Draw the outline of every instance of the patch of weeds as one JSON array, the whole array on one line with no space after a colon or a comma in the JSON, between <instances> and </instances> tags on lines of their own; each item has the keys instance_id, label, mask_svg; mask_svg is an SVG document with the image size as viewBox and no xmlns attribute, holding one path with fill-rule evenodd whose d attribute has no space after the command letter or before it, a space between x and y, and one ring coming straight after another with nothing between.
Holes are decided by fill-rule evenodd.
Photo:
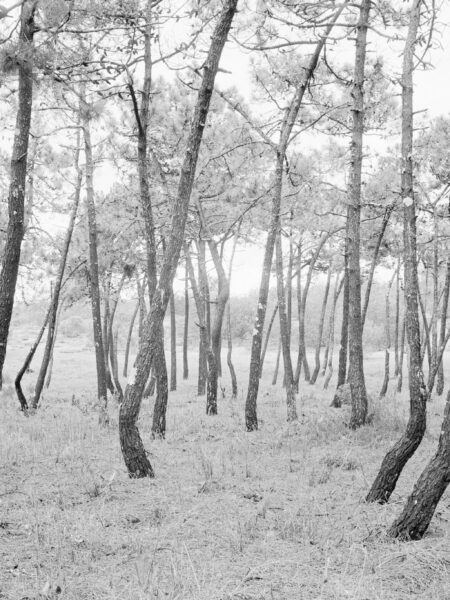
<instances>
[{"instance_id":1,"label":"patch of weeds","mask_svg":"<svg viewBox=\"0 0 450 600\"><path fill-rule=\"evenodd\" d=\"M334 455L336 456L326 456L322 461L325 466L329 469L337 469L339 468L343 470L348 471L356 470L359 468L359 464L356 460L352 459L344 458L340 456Z\"/></svg>"},{"instance_id":2,"label":"patch of weeds","mask_svg":"<svg viewBox=\"0 0 450 600\"><path fill-rule=\"evenodd\" d=\"M332 468L328 466L324 465L323 467L318 469L314 468L311 470L308 481L308 485L311 487L315 487L317 485L321 485L326 484L329 480L331 476Z\"/></svg>"}]
</instances>

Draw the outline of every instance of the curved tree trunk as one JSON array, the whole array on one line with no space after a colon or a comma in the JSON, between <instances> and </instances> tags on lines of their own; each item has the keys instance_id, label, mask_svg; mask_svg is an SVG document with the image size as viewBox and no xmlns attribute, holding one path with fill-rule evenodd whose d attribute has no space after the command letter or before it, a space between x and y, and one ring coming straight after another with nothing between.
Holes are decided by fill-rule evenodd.
<instances>
[{"instance_id":1,"label":"curved tree trunk","mask_svg":"<svg viewBox=\"0 0 450 600\"><path fill-rule=\"evenodd\" d=\"M415 485L412 493L409 497L400 516L395 520L388 532L391 537L407 540L417 540L422 538L428 528L436 508L450 481L450 390L447 395L446 406L437 451L420 476Z\"/></svg>"},{"instance_id":2,"label":"curved tree trunk","mask_svg":"<svg viewBox=\"0 0 450 600\"><path fill-rule=\"evenodd\" d=\"M36 2L32 0L25 0L21 7L19 42L19 48L24 58L18 62L18 106L11 161L11 177L8 195L8 222L5 246L4 245L0 274L0 390L1 388L4 362L13 306L21 253L21 246L24 234L24 203L26 182L28 150L31 121L33 96L33 56L34 50L33 39L35 31L34 17L36 8Z\"/></svg>"},{"instance_id":3,"label":"curved tree trunk","mask_svg":"<svg viewBox=\"0 0 450 600\"><path fill-rule=\"evenodd\" d=\"M40 369L36 383L32 405L34 409L38 406L44 385L47 372L52 354L54 340L57 315L61 289L68 255L70 246L80 199L82 182L82 172L79 166L80 148L80 133L78 129L76 139L76 147L74 164L77 174L73 204L62 250L58 270L55 281L51 303L47 338Z\"/></svg>"},{"instance_id":4,"label":"curved tree trunk","mask_svg":"<svg viewBox=\"0 0 450 600\"><path fill-rule=\"evenodd\" d=\"M120 407L119 420L119 430L122 453L130 478L153 477L154 472L145 450L137 425L144 388L149 374L157 340L160 335L160 330L169 299L183 241L190 200L200 148L220 58L237 8L237 0L227 0L220 15L212 37L209 51L207 57L188 138L186 152L181 170L177 194L173 202L170 235L163 259L161 273L149 315L146 321L143 339L136 360L136 369L133 382L127 386L124 401Z\"/></svg>"},{"instance_id":5,"label":"curved tree trunk","mask_svg":"<svg viewBox=\"0 0 450 600\"><path fill-rule=\"evenodd\" d=\"M324 323L327 304L330 286L331 279L332 265L332 261L329 266L327 279L322 306L319 324L317 341L315 355L315 368L311 376L310 384L314 384L316 382L320 369L320 354L323 336Z\"/></svg>"},{"instance_id":6,"label":"curved tree trunk","mask_svg":"<svg viewBox=\"0 0 450 600\"><path fill-rule=\"evenodd\" d=\"M409 347L409 370L410 416L405 433L384 458L379 472L367 497L367 501L387 502L405 465L420 444L426 429L426 414L427 392L421 367L419 310L417 301L418 289L416 237L416 214L413 185L413 85L414 51L420 17L421 0L415 0L410 13L410 21L403 59L402 92L402 152L401 175L401 196L404 208L404 231L405 277L406 329Z\"/></svg>"},{"instance_id":7,"label":"curved tree trunk","mask_svg":"<svg viewBox=\"0 0 450 600\"><path fill-rule=\"evenodd\" d=\"M278 346L275 365L274 372L272 379L272 385L276 385L278 378L279 368L280 364L281 350L281 340L280 338L278 345Z\"/></svg>"},{"instance_id":8,"label":"curved tree trunk","mask_svg":"<svg viewBox=\"0 0 450 600\"><path fill-rule=\"evenodd\" d=\"M371 0L362 0L356 38L356 50L352 91L353 105L351 110L352 114L352 131L350 181L348 193L348 266L349 310L348 332L349 340L349 368L348 377L351 393L351 414L349 426L353 429L357 428L366 423L368 407L364 373L362 335L361 302L360 252L361 181L362 175L364 120L364 79L366 55L368 22L371 5Z\"/></svg>"}]
</instances>

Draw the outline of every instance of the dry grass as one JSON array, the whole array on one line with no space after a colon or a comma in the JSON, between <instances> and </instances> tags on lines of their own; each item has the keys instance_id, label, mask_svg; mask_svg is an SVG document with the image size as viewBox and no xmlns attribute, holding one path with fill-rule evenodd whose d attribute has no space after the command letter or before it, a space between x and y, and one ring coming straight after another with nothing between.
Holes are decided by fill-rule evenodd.
<instances>
[{"instance_id":1,"label":"dry grass","mask_svg":"<svg viewBox=\"0 0 450 600\"><path fill-rule=\"evenodd\" d=\"M299 399L299 422L286 424L283 390L263 384L260 397L261 430L250 435L243 431L243 394L235 401L221 400L218 418L204 415L204 400L196 397L194 383L184 384L170 397L167 440L150 441L151 404L144 403L140 428L157 474L156 480L129 480L122 463L117 432L117 407L111 406L111 428L100 430L89 389L89 378L80 376L82 354L70 355L76 386L59 365L55 389L35 416L27 419L17 412L17 402L8 389L1 394L2 420L0 427L0 599L12 600L41 598L135 600L161 598L172 600L260 600L353 599L357 600L448 599L450 595L450 515L448 495L442 500L428 535L420 542L399 544L386 539L384 531L398 513L416 477L435 448L443 402L435 399L430 405L430 427L422 446L403 474L391 503L385 506L366 505L363 500L385 452L404 428L407 406L405 397L393 394L373 404L373 425L352 433L346 426L347 409L329 409L332 391L322 392L320 379L315 387L304 386ZM375 395L381 361L368 359L368 382ZM246 358L237 351L241 385L245 386ZM70 379L72 388L64 395L65 379ZM85 372L92 373L90 362Z\"/></svg>"}]
</instances>

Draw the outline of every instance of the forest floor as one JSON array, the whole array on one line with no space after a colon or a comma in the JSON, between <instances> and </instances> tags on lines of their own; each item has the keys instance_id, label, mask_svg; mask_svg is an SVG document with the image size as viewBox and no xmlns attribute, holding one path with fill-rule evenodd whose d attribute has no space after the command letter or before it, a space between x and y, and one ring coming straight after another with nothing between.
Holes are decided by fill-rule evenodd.
<instances>
[{"instance_id":1,"label":"forest floor","mask_svg":"<svg viewBox=\"0 0 450 600\"><path fill-rule=\"evenodd\" d=\"M246 434L243 425L243 409L249 355L239 348L234 354L241 388L238 399L221 398L218 417L205 416L205 400L196 396L195 375L170 395L166 441L151 441L150 429L152 405L145 401L139 426L156 473L155 480L129 480L122 461L117 430L118 408L111 402L109 428L99 428L93 398L93 362L81 343L61 339L52 387L35 417L22 417L10 385L0 394L0 598L10 600L50 598L73 600L142 600L155 598L173 600L259 600L356 599L361 600L450 599L450 496L444 495L426 537L421 542L401 543L387 539L384 532L401 509L417 477L436 447L445 400L434 398L429 405L429 426L424 442L403 473L391 501L385 506L365 504L364 498L386 451L403 431L407 416L407 395L390 392L386 399L372 403L373 424L354 432L346 427L350 410L329 408L334 386L323 392L321 378L314 387L303 384L298 399L299 422L287 424L283 389L269 385L274 356L270 354L259 400L260 431ZM375 397L382 380L383 356L379 353L366 355L368 391ZM9 369L13 374L14 354L22 356L30 341L24 338L11 354Z\"/></svg>"}]
</instances>

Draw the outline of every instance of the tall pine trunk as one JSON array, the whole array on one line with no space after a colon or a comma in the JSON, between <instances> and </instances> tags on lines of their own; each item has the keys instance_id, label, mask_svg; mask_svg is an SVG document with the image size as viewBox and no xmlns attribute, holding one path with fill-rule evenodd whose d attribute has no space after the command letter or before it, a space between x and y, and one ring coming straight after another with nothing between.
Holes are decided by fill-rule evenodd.
<instances>
[{"instance_id":1,"label":"tall pine trunk","mask_svg":"<svg viewBox=\"0 0 450 600\"><path fill-rule=\"evenodd\" d=\"M344 283L344 275L341 279L339 273L337 273L333 302L330 315L329 326L329 341L328 360L325 366L327 371L324 382L324 389L327 389L331 378L333 374L333 358L334 352L335 330L335 323L336 305Z\"/></svg>"},{"instance_id":2,"label":"tall pine trunk","mask_svg":"<svg viewBox=\"0 0 450 600\"><path fill-rule=\"evenodd\" d=\"M336 389L331 405L333 408L341 408L341 401L340 388L346 383L348 348L348 334L349 312L349 294L348 271L348 235L346 231L346 235L344 245L344 273L343 284L344 288L343 293L342 312L341 331L339 352L338 373Z\"/></svg>"},{"instance_id":3,"label":"tall pine trunk","mask_svg":"<svg viewBox=\"0 0 450 600\"><path fill-rule=\"evenodd\" d=\"M189 281L187 265L186 264L185 271L185 277L184 300L184 317L183 340L183 379L187 380L189 376L188 349L189 325Z\"/></svg>"},{"instance_id":4,"label":"tall pine trunk","mask_svg":"<svg viewBox=\"0 0 450 600\"><path fill-rule=\"evenodd\" d=\"M170 300L170 349L171 353L170 370L170 391L176 391L177 387L177 365L176 342L176 324L175 301L174 294L172 289Z\"/></svg>"},{"instance_id":5,"label":"tall pine trunk","mask_svg":"<svg viewBox=\"0 0 450 600\"><path fill-rule=\"evenodd\" d=\"M386 292L385 303L385 361L384 378L382 386L380 393L380 397L384 397L386 394L388 389L390 374L390 350L391 344L390 321L390 293L394 280L397 275L396 270L388 284L388 288Z\"/></svg>"},{"instance_id":6,"label":"tall pine trunk","mask_svg":"<svg viewBox=\"0 0 450 600\"><path fill-rule=\"evenodd\" d=\"M99 270L98 263L97 234L96 213L93 182L94 166L92 154L92 148L90 128L90 116L89 107L86 102L83 90L81 112L86 164L86 199L88 219L89 243L89 258L90 290L93 326L93 334L96 362L97 384L97 395L100 407L100 421L104 424L108 420L106 411L107 403L106 360L104 352L100 300Z\"/></svg>"},{"instance_id":7,"label":"tall pine trunk","mask_svg":"<svg viewBox=\"0 0 450 600\"><path fill-rule=\"evenodd\" d=\"M348 377L351 393L351 414L349 426L354 429L366 423L368 406L364 374L362 332L361 305L360 244L361 188L363 153L364 115L364 79L366 56L368 22L371 5L371 0L362 0L356 38L356 49L352 93L353 105L351 110L352 116L352 134L350 168L350 182L348 192L348 275L349 309L348 334L349 338L349 368Z\"/></svg>"},{"instance_id":8,"label":"tall pine trunk","mask_svg":"<svg viewBox=\"0 0 450 600\"><path fill-rule=\"evenodd\" d=\"M35 0L26 0L22 3L20 21L19 44L20 59L18 61L18 106L10 169L10 183L8 195L8 223L0 273L0 390L2 383L3 371L10 324L11 320L21 252L21 246L24 234L24 205L27 169L28 148L31 122L33 95L33 60L34 44L33 40L35 29L34 19L36 4Z\"/></svg>"},{"instance_id":9,"label":"tall pine trunk","mask_svg":"<svg viewBox=\"0 0 450 600\"><path fill-rule=\"evenodd\" d=\"M68 255L71 242L80 199L82 182L82 172L79 165L80 149L80 133L78 129L76 141L75 161L74 161L77 174L73 204L62 250L60 261L51 299L50 312L47 338L41 365L35 387L34 396L32 402L33 409L38 406L43 388L53 349L57 316L61 290Z\"/></svg>"},{"instance_id":10,"label":"tall pine trunk","mask_svg":"<svg viewBox=\"0 0 450 600\"><path fill-rule=\"evenodd\" d=\"M446 335L447 319L448 306L449 302L450 284L450 256L447 260L445 281L444 285L442 301L440 325L440 344L442 345ZM444 372L443 359L439 365L438 376L436 387L436 392L439 396L442 395L444 388Z\"/></svg>"},{"instance_id":11,"label":"tall pine trunk","mask_svg":"<svg viewBox=\"0 0 450 600\"><path fill-rule=\"evenodd\" d=\"M331 279L332 265L332 261L329 266L326 285L323 299L321 313L319 323L317 341L315 355L315 367L310 380L310 384L314 384L316 381L319 374L320 368L320 354L322 343L323 337L323 333L325 318L327 304L330 286Z\"/></svg>"},{"instance_id":12,"label":"tall pine trunk","mask_svg":"<svg viewBox=\"0 0 450 600\"><path fill-rule=\"evenodd\" d=\"M237 0L227 0L220 15L211 40L211 44L204 65L201 83L187 141L186 151L181 170L177 193L173 203L170 234L164 256L159 280L150 311L146 321L142 340L136 360L136 368L133 380L126 388L125 397L119 411L119 432L122 453L130 478L154 477L154 472L144 447L137 425L143 393L149 374L164 316L167 308L183 242L188 211L200 148L220 59L237 7Z\"/></svg>"},{"instance_id":13,"label":"tall pine trunk","mask_svg":"<svg viewBox=\"0 0 450 600\"><path fill-rule=\"evenodd\" d=\"M403 468L421 443L426 427L426 414L427 392L421 366L419 308L418 310L418 290L416 235L416 213L413 183L413 85L414 53L420 16L421 0L415 0L410 13L410 20L403 58L402 89L402 130L401 193L404 209L404 232L405 306L406 330L409 348L409 373L410 417L404 434L384 458L379 472L367 497L367 501L387 502L395 487Z\"/></svg>"}]
</instances>

